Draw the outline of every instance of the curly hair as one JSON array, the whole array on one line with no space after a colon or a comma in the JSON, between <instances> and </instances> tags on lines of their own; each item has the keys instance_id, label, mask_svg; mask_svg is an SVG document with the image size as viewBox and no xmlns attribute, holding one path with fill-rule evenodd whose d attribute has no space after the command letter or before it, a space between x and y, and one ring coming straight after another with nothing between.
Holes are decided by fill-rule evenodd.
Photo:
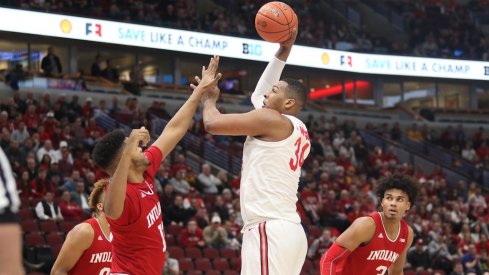
<instances>
[{"instance_id":1,"label":"curly hair","mask_svg":"<svg viewBox=\"0 0 489 275\"><path fill-rule=\"evenodd\" d=\"M104 192L105 191L105 187L108 185L109 181L108 179L101 179L94 183L94 185L93 189L89 197L88 204L90 209L94 212L98 211L97 210L96 206L97 204L102 202L101 200L101 196Z\"/></svg>"},{"instance_id":2,"label":"curly hair","mask_svg":"<svg viewBox=\"0 0 489 275\"><path fill-rule=\"evenodd\" d=\"M396 189L400 190L406 193L408 196L409 203L410 202L412 206L416 200L418 189L418 184L416 180L409 176L400 174L392 175L380 178L377 182L376 191L377 196L381 199L383 198L387 190Z\"/></svg>"},{"instance_id":3,"label":"curly hair","mask_svg":"<svg viewBox=\"0 0 489 275\"><path fill-rule=\"evenodd\" d=\"M95 164L101 167L106 170L112 166L115 158L118 156L120 151L123 146L126 136L122 130L116 130L109 133L102 138L95 146L92 152L92 158Z\"/></svg>"}]
</instances>

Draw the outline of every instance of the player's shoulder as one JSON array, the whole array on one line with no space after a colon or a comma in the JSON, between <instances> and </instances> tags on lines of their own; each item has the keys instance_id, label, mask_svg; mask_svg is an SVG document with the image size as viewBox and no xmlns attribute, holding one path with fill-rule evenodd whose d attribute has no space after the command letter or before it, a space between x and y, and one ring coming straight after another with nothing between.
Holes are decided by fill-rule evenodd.
<instances>
[{"instance_id":1,"label":"player's shoulder","mask_svg":"<svg viewBox=\"0 0 489 275\"><path fill-rule=\"evenodd\" d=\"M70 230L67 237L70 236L73 238L83 238L85 239L91 236L93 237L94 233L94 230L92 226L89 222L82 222L74 227L72 230Z\"/></svg>"},{"instance_id":2,"label":"player's shoulder","mask_svg":"<svg viewBox=\"0 0 489 275\"><path fill-rule=\"evenodd\" d=\"M80 247L78 248L84 249L89 248L92 243L95 233L93 228L92 225L86 222L82 222L74 227L71 231L69 231L66 237L66 241L70 241L68 242L75 247Z\"/></svg>"},{"instance_id":3,"label":"player's shoulder","mask_svg":"<svg viewBox=\"0 0 489 275\"><path fill-rule=\"evenodd\" d=\"M368 229L371 228L376 228L376 223L373 217L371 216L364 216L356 219L352 224L352 226L354 225L357 227Z\"/></svg>"}]
</instances>

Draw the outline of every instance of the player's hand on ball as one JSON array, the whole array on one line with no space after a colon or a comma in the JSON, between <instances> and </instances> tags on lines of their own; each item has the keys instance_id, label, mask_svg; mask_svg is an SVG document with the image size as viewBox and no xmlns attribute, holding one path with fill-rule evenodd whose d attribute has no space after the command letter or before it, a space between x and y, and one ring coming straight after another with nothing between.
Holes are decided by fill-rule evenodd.
<instances>
[{"instance_id":1,"label":"player's hand on ball","mask_svg":"<svg viewBox=\"0 0 489 275\"><path fill-rule=\"evenodd\" d=\"M281 46L286 47L292 47L294 45L298 32L297 33L297 28L294 28L291 33L291 35L289 39L285 41L280 43Z\"/></svg>"}]
</instances>

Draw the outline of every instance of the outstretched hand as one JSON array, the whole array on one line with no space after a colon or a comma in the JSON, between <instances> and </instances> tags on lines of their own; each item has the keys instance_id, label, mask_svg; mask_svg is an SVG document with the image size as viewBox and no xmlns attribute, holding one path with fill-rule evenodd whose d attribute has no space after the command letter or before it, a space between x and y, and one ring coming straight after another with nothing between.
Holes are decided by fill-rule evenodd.
<instances>
[{"instance_id":1,"label":"outstretched hand","mask_svg":"<svg viewBox=\"0 0 489 275\"><path fill-rule=\"evenodd\" d=\"M219 62L219 57L217 56L213 56L215 57L212 57L209 64L207 68L203 65L202 72L202 79L195 75L195 79L198 85L190 84L190 87L195 90L196 90L197 87L200 87L202 92L208 92L216 87L218 82L221 78L222 76L220 72L216 74Z\"/></svg>"}]
</instances>

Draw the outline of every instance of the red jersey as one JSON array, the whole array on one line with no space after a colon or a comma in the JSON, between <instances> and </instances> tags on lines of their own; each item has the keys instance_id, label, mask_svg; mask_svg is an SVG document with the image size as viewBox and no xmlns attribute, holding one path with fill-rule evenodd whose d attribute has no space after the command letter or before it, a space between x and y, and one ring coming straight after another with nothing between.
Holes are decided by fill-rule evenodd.
<instances>
[{"instance_id":1,"label":"red jersey","mask_svg":"<svg viewBox=\"0 0 489 275\"><path fill-rule=\"evenodd\" d=\"M403 220L401 220L400 225L399 234L394 240L390 240L384 228L382 218L380 212L376 212L369 215L374 220L376 227L374 237L366 246L360 246L349 255L345 264L342 274L368 275L375 274L382 275L387 274L387 271L391 264L397 260L406 247L408 240L408 224Z\"/></svg>"},{"instance_id":2,"label":"red jersey","mask_svg":"<svg viewBox=\"0 0 489 275\"><path fill-rule=\"evenodd\" d=\"M161 275L165 259L166 245L164 241L164 236L161 207L154 185L154 176L160 165L162 158L162 153L157 147L151 146L144 153L150 164L144 173L144 182L140 183L127 183L125 199L123 212L119 218L115 220L107 218L110 225L113 236L112 248L113 254L111 269L112 274L127 274L136 275L140 274L151 275Z\"/></svg>"},{"instance_id":3,"label":"red jersey","mask_svg":"<svg viewBox=\"0 0 489 275\"><path fill-rule=\"evenodd\" d=\"M110 236L107 238L103 232L97 219L93 218L84 221L87 223L89 223L94 231L94 237L90 246L81 256L75 265L68 273L70 275L83 274L106 275L110 275L110 267L112 259L111 245Z\"/></svg>"}]
</instances>

